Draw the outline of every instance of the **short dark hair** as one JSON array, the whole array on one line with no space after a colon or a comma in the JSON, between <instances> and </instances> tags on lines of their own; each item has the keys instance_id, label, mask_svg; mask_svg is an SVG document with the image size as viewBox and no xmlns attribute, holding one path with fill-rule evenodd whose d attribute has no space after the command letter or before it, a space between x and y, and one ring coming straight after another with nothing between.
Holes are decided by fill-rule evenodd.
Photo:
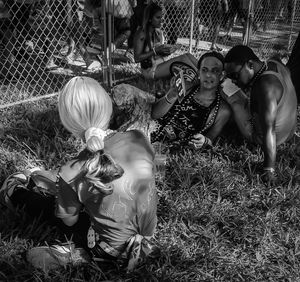
<instances>
[{"instance_id":1,"label":"short dark hair","mask_svg":"<svg viewBox=\"0 0 300 282\"><path fill-rule=\"evenodd\" d=\"M214 57L221 61L221 62L224 68L224 58L222 54L218 52L214 51L211 52L208 52L203 54L200 58L197 64L197 68L200 69L201 64L204 59L208 57Z\"/></svg>"},{"instance_id":2,"label":"short dark hair","mask_svg":"<svg viewBox=\"0 0 300 282\"><path fill-rule=\"evenodd\" d=\"M250 60L259 61L260 61L259 58L258 58L250 47L243 45L236 45L229 50L225 57L225 63L235 63L239 65L243 65L245 63Z\"/></svg>"}]
</instances>

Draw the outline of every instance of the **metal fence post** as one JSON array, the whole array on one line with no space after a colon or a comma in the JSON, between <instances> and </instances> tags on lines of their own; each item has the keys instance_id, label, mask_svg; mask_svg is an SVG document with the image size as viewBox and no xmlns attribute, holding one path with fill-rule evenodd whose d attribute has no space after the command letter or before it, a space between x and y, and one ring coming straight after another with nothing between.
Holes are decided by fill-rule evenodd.
<instances>
[{"instance_id":1,"label":"metal fence post","mask_svg":"<svg viewBox=\"0 0 300 282\"><path fill-rule=\"evenodd\" d=\"M69 27L70 27L73 21L72 16L72 0L67 0L67 22Z\"/></svg>"},{"instance_id":2,"label":"metal fence post","mask_svg":"<svg viewBox=\"0 0 300 282\"><path fill-rule=\"evenodd\" d=\"M290 29L289 33L288 46L287 50L290 51L292 43L292 36L294 24L295 12L297 5L297 0L294 0L293 10L292 13L292 17L291 22Z\"/></svg>"},{"instance_id":3,"label":"metal fence post","mask_svg":"<svg viewBox=\"0 0 300 282\"><path fill-rule=\"evenodd\" d=\"M246 25L246 29L245 34L243 40L243 45L248 45L250 41L250 37L252 29L253 17L253 8L254 10L253 0L250 0L249 3L248 8L248 12Z\"/></svg>"},{"instance_id":4,"label":"metal fence post","mask_svg":"<svg viewBox=\"0 0 300 282\"><path fill-rule=\"evenodd\" d=\"M113 29L113 10L114 8L112 4L112 1L108 0L108 6L107 25L107 44L108 42L107 46L108 48L106 49L107 55L107 64L108 62L107 69L108 87L111 88L113 83L112 74L113 69L112 64L112 45L113 37L112 39Z\"/></svg>"},{"instance_id":5,"label":"metal fence post","mask_svg":"<svg viewBox=\"0 0 300 282\"><path fill-rule=\"evenodd\" d=\"M103 41L103 47L102 54L103 58L102 58L104 63L103 68L103 84L106 85L108 84L108 73L107 68L108 64L107 51L108 46L107 33L107 19L106 14L108 11L107 12L108 3L107 1L103 2L106 4L102 5L101 6L101 18L103 26L103 38L102 43Z\"/></svg>"},{"instance_id":6,"label":"metal fence post","mask_svg":"<svg viewBox=\"0 0 300 282\"><path fill-rule=\"evenodd\" d=\"M192 50L192 42L193 38L194 22L194 16L195 4L195 0L192 0L192 4L191 17L190 35L189 42L189 51L191 54Z\"/></svg>"}]
</instances>

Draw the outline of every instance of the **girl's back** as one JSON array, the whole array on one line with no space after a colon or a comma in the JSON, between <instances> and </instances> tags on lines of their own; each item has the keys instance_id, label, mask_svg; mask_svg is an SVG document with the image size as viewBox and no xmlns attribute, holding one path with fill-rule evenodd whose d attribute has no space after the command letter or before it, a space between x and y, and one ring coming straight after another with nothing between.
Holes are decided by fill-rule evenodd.
<instances>
[{"instance_id":1,"label":"girl's back","mask_svg":"<svg viewBox=\"0 0 300 282\"><path fill-rule=\"evenodd\" d=\"M104 151L112 156L113 160L117 163L124 169L124 173L122 177L106 185L113 186L113 193L106 195L100 193L80 176L83 163L73 161L62 167L60 175L61 175L60 192L63 199L67 199L61 205L57 215L61 217L78 213L83 205L90 215L95 231L99 234L101 239L116 249L122 250L125 242L132 236L139 234L145 236L152 236L154 232L156 224L156 207L157 203L153 172L153 160L154 154L151 146L145 137L141 132L133 130L123 133L118 133L105 139L105 146Z\"/></svg>"}]
</instances>

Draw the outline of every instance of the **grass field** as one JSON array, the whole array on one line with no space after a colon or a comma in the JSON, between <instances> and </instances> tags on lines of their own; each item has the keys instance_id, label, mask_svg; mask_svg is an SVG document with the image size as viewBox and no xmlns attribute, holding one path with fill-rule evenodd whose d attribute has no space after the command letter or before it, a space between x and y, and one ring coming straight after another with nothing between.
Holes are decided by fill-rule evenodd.
<instances>
[{"instance_id":1,"label":"grass field","mask_svg":"<svg viewBox=\"0 0 300 282\"><path fill-rule=\"evenodd\" d=\"M277 166L278 179L274 187L265 187L255 172L262 160L262 153L259 147L245 143L242 139L234 140L234 127L228 128L232 132L221 137L212 151L196 152L187 151L182 154L168 158L165 174L161 171L157 173L157 187L159 199L158 212L158 224L155 240L161 251L161 255L158 259L149 261L131 273L102 265L93 264L86 266L63 268L47 273L32 268L25 260L25 253L28 248L39 245L51 244L63 239L57 230L41 222L31 222L22 211L13 212L3 207L0 211L0 281L292 281L300 281L300 208L299 157L295 152L295 144L286 144L278 147ZM1 111L1 121L5 127L5 135L1 141L0 148L1 160L0 181L15 171L38 166L48 169L53 169L75 155L82 145L64 130L59 121L55 97L33 103L15 106Z\"/></svg>"}]
</instances>

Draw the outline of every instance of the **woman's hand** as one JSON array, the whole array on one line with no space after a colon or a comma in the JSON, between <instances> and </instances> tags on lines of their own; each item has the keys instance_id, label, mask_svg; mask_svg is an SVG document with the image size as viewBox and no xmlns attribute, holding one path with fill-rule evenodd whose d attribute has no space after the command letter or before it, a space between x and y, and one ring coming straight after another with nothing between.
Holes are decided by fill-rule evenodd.
<instances>
[{"instance_id":1,"label":"woman's hand","mask_svg":"<svg viewBox=\"0 0 300 282\"><path fill-rule=\"evenodd\" d=\"M168 100L174 102L172 101L176 101L178 98L178 91L176 85L176 81L175 77L172 77L170 83L170 88L165 97L167 97Z\"/></svg>"},{"instance_id":2,"label":"woman's hand","mask_svg":"<svg viewBox=\"0 0 300 282\"><path fill-rule=\"evenodd\" d=\"M153 119L157 119L160 118L166 114L178 99L178 91L176 87L176 84L175 77L174 77L171 79L170 88L166 95L161 98L152 105L152 111L151 116Z\"/></svg>"},{"instance_id":3,"label":"woman's hand","mask_svg":"<svg viewBox=\"0 0 300 282\"><path fill-rule=\"evenodd\" d=\"M154 53L156 53L158 55L163 56L167 56L171 54L171 48L169 46L162 44L160 45L158 45L153 48Z\"/></svg>"},{"instance_id":4,"label":"woman's hand","mask_svg":"<svg viewBox=\"0 0 300 282\"><path fill-rule=\"evenodd\" d=\"M207 146L212 146L212 141L210 139L199 133L194 135L189 143L191 145L196 149L200 149Z\"/></svg>"}]
</instances>

